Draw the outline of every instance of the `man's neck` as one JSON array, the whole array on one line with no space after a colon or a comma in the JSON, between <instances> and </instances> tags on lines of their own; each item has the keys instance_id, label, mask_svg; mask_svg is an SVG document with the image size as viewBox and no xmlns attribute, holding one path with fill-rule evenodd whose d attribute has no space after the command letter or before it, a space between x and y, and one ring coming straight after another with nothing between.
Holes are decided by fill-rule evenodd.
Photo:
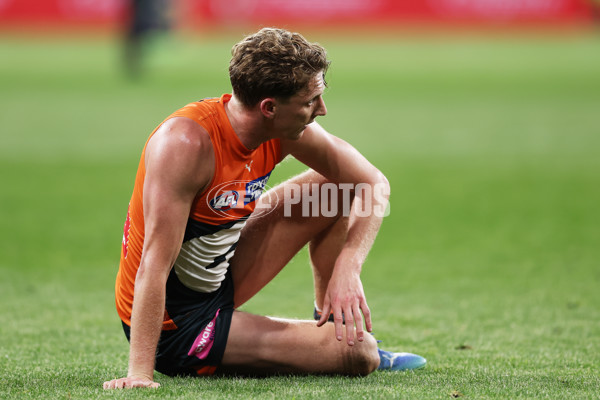
<instances>
[{"instance_id":1,"label":"man's neck","mask_svg":"<svg viewBox=\"0 0 600 400\"><path fill-rule=\"evenodd\" d=\"M263 143L270 139L262 126L261 117L260 113L256 113L252 110L247 108L233 95L230 100L230 101L225 104L225 109L227 116L234 131L243 145L250 150L255 149Z\"/></svg>"}]
</instances>

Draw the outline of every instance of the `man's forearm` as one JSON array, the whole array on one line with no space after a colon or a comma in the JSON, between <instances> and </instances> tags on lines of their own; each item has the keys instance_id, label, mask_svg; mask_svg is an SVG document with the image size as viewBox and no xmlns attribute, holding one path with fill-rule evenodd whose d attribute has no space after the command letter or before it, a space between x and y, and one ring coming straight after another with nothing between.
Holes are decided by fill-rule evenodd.
<instances>
[{"instance_id":1,"label":"man's forearm","mask_svg":"<svg viewBox=\"0 0 600 400\"><path fill-rule=\"evenodd\" d=\"M350 214L350 223L345 244L340 254L341 259L351 260L351 264L358 266L358 271L360 274L360 268L365 261L370 250L373 245L382 222L388 203L390 189L386 180L375 185L371 185L372 190L368 193L362 192L363 196L356 196L353 202Z\"/></svg>"},{"instance_id":2,"label":"man's forearm","mask_svg":"<svg viewBox=\"0 0 600 400\"><path fill-rule=\"evenodd\" d=\"M129 364L128 376L134 376L152 379L154 370L156 350L161 331L164 314L165 294L165 283L162 279L158 279L146 273L137 277L135 289L135 295L132 313L131 324L131 334Z\"/></svg>"}]
</instances>

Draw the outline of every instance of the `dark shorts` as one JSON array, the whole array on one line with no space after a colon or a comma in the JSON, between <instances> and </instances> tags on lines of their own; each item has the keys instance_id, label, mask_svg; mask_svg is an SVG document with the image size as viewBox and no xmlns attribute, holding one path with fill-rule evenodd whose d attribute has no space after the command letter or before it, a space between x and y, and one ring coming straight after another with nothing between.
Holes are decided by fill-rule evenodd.
<instances>
[{"instance_id":1,"label":"dark shorts","mask_svg":"<svg viewBox=\"0 0 600 400\"><path fill-rule=\"evenodd\" d=\"M170 376L181 375L212 375L221 363L228 337L233 311L233 284L230 271L226 276L219 289L212 293L201 293L192 290L182 285L173 269L167 281L166 300L166 309L177 328L173 330L162 330L158 345L155 370ZM130 327L123 323L123 328L128 341L130 338Z\"/></svg>"}]
</instances>

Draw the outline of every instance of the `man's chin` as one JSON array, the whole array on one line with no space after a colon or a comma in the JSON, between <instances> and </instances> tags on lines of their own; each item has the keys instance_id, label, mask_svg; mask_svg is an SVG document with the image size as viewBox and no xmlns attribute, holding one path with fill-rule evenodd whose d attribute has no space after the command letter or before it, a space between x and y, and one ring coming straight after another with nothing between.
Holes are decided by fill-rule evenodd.
<instances>
[{"instance_id":1,"label":"man's chin","mask_svg":"<svg viewBox=\"0 0 600 400\"><path fill-rule=\"evenodd\" d=\"M288 139L291 140L296 140L300 139L303 135L306 128L306 125L304 128L293 134L288 136Z\"/></svg>"}]
</instances>

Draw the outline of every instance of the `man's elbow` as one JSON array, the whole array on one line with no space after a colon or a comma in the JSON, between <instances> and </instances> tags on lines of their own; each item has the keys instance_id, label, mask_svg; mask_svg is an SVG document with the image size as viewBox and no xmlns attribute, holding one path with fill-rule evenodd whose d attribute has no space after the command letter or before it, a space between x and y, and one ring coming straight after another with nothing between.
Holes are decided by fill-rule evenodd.
<instances>
[{"instance_id":1,"label":"man's elbow","mask_svg":"<svg viewBox=\"0 0 600 400\"><path fill-rule=\"evenodd\" d=\"M136 274L135 282L136 286L141 282L147 281L161 284L166 283L171 268L165 268L166 263L162 262L158 263L156 262L152 262L146 257L142 257L138 270Z\"/></svg>"},{"instance_id":2,"label":"man's elbow","mask_svg":"<svg viewBox=\"0 0 600 400\"><path fill-rule=\"evenodd\" d=\"M380 171L376 170L373 177L372 183L377 193L382 196L387 200L389 199L391 187L389 181L385 175Z\"/></svg>"}]
</instances>

